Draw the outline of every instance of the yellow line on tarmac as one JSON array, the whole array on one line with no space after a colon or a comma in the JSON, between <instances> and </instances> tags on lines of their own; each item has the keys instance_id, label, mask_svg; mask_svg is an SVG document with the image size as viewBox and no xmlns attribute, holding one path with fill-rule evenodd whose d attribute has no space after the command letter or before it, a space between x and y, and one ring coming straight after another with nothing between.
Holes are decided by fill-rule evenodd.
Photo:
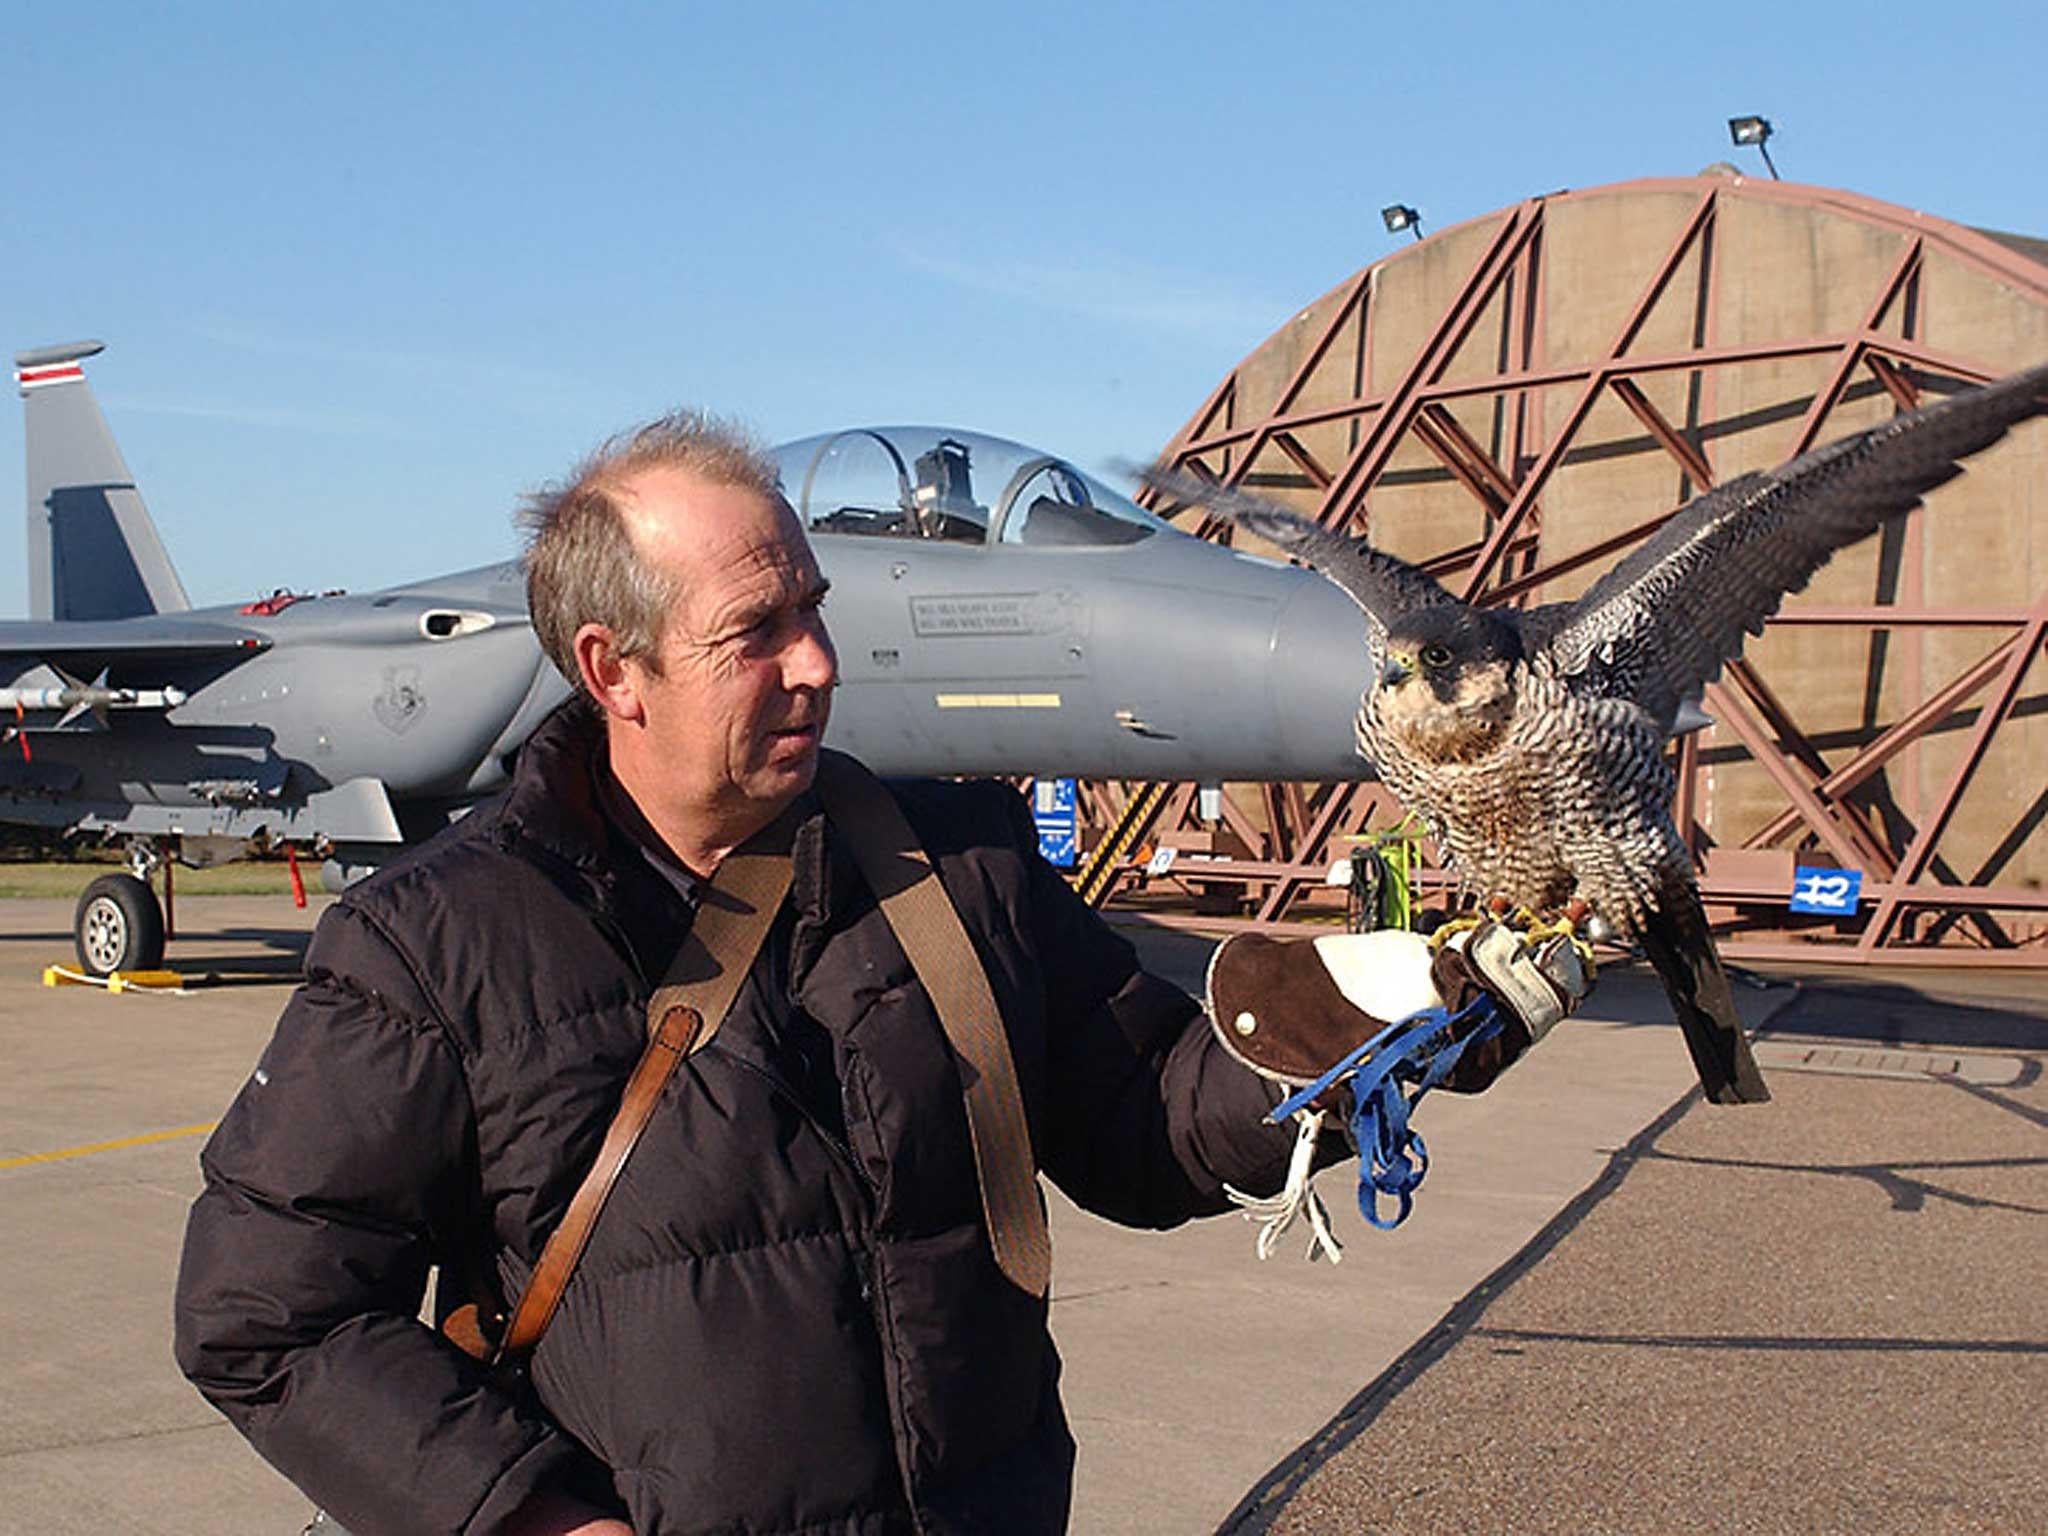
<instances>
[{"instance_id":1,"label":"yellow line on tarmac","mask_svg":"<svg viewBox=\"0 0 2048 1536\"><path fill-rule=\"evenodd\" d=\"M219 1122L208 1122L47 1152L34 1153L0 1160L0 1170L51 1162L210 1133Z\"/></svg>"}]
</instances>

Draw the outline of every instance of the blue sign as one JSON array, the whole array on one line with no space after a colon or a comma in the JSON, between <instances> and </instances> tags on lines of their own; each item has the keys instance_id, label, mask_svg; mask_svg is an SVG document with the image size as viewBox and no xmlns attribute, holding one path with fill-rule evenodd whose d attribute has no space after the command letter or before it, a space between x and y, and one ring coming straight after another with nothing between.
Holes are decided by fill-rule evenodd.
<instances>
[{"instance_id":1,"label":"blue sign","mask_svg":"<svg viewBox=\"0 0 2048 1536\"><path fill-rule=\"evenodd\" d=\"M1862 870L1798 867L1795 871L1795 885L1788 905L1790 912L1842 916L1852 915L1856 912L1862 878Z\"/></svg>"},{"instance_id":2,"label":"blue sign","mask_svg":"<svg viewBox=\"0 0 2048 1536\"><path fill-rule=\"evenodd\" d=\"M1033 784L1033 814L1037 829L1041 854L1053 866L1064 869L1076 866L1078 855L1076 813L1076 781L1071 778L1039 778Z\"/></svg>"}]
</instances>

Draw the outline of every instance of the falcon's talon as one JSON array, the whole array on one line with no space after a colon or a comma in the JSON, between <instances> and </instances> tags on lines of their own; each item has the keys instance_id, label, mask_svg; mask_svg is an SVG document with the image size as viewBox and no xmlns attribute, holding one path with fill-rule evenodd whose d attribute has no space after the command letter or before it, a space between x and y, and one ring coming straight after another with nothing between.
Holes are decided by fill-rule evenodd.
<instances>
[{"instance_id":1,"label":"falcon's talon","mask_svg":"<svg viewBox=\"0 0 2048 1536\"><path fill-rule=\"evenodd\" d=\"M1432 953L1439 951L1459 933L1468 933L1480 927L1484 919L1469 915L1447 920L1425 937Z\"/></svg>"}]
</instances>

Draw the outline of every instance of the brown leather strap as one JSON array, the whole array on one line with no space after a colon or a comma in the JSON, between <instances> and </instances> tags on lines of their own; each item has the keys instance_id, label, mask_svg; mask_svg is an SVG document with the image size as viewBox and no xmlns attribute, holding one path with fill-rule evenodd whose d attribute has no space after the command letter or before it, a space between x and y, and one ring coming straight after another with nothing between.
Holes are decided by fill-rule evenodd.
<instances>
[{"instance_id":1,"label":"brown leather strap","mask_svg":"<svg viewBox=\"0 0 2048 1536\"><path fill-rule=\"evenodd\" d=\"M544 1334L618 1175L644 1129L678 1063L697 1046L703 1033L703 1015L679 1004L669 1009L635 1068L596 1159L571 1202L564 1219L550 1235L514 1311L493 1363L526 1355Z\"/></svg>"},{"instance_id":2,"label":"brown leather strap","mask_svg":"<svg viewBox=\"0 0 2048 1536\"><path fill-rule=\"evenodd\" d=\"M725 857L708 887L704 888L687 938L649 1004L650 1033L666 1012L680 1003L701 1013L706 1025L693 1050L708 1042L721 1026L791 885L790 850L798 817L793 807L771 826Z\"/></svg>"},{"instance_id":3,"label":"brown leather strap","mask_svg":"<svg viewBox=\"0 0 2048 1536\"><path fill-rule=\"evenodd\" d=\"M791 880L790 847L796 819L793 811L725 857L714 878L702 891L691 928L648 1008L650 1040L628 1083L597 1157L541 1253L493 1359L494 1364L530 1353L550 1322L618 1176L681 1060L707 1044L730 1008L786 896Z\"/></svg>"},{"instance_id":4,"label":"brown leather strap","mask_svg":"<svg viewBox=\"0 0 2048 1536\"><path fill-rule=\"evenodd\" d=\"M817 783L833 829L845 837L898 940L931 999L961 1067L967 1116L991 1244L999 1267L1012 1283L1033 1296L1045 1296L1050 1280L1050 1244L1027 1124L1010 1047L984 971L957 913L891 793L861 764L838 753L822 753Z\"/></svg>"}]
</instances>

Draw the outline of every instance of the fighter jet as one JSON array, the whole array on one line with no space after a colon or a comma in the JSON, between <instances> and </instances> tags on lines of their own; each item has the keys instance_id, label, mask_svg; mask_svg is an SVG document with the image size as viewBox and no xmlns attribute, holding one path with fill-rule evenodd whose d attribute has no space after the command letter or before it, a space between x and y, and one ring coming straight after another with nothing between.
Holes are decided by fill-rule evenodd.
<instances>
[{"instance_id":1,"label":"fighter jet","mask_svg":"<svg viewBox=\"0 0 2048 1536\"><path fill-rule=\"evenodd\" d=\"M193 609L91 393L81 364L103 347L84 342L21 353L15 361L26 413L30 619L0 623L0 821L125 840L133 873L102 876L79 901L74 930L80 962L96 975L159 964L165 923L147 877L167 862L198 867L285 845L322 859L322 883L339 890L499 789L524 738L569 692L535 643L517 562L502 562L367 594L277 592L239 604ZM887 775L1059 775L1184 780L1327 780L1361 775L1345 719L1366 681L1363 618L1341 592L1311 572L1202 543L1166 525L1061 458L996 438L932 427L849 429L778 449L784 483L834 587L827 617L843 668L827 740Z\"/></svg>"}]
</instances>

